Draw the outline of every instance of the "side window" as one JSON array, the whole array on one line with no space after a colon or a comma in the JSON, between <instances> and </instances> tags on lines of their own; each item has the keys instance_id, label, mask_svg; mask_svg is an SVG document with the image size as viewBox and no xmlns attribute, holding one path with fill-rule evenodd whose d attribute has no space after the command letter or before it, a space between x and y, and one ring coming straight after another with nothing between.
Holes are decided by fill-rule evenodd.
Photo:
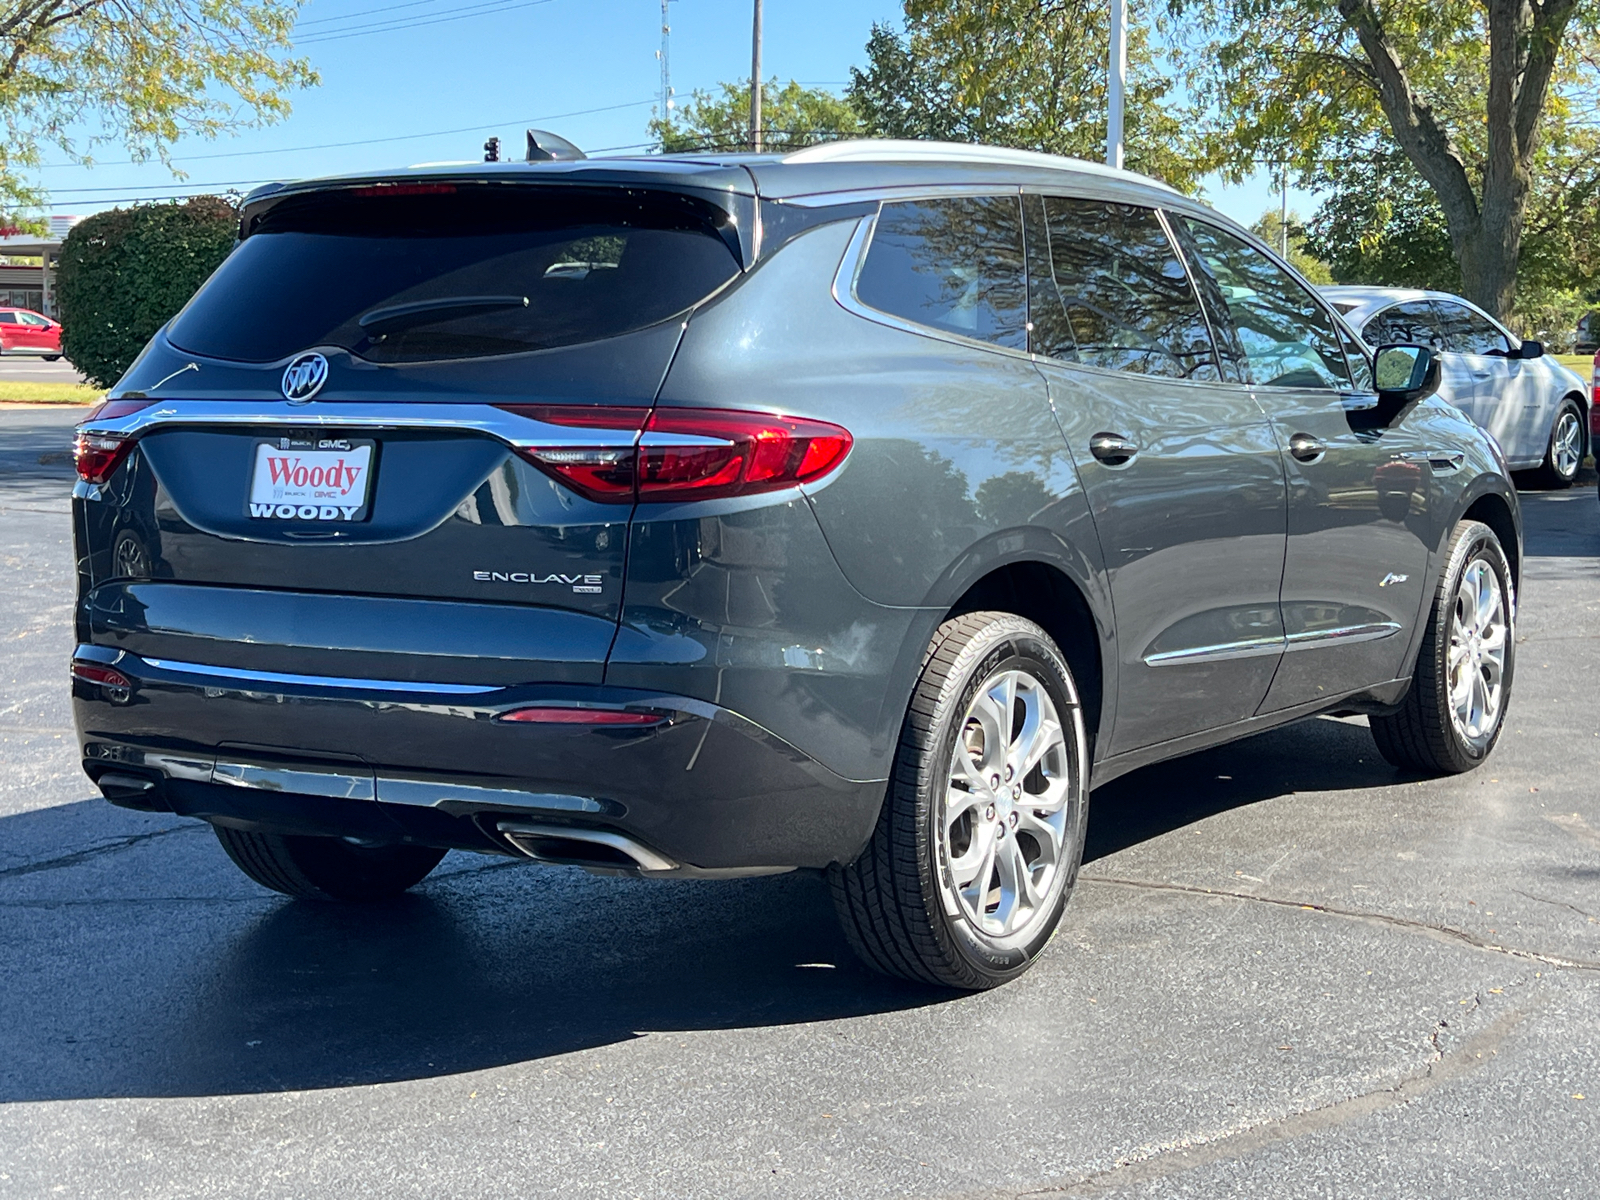
<instances>
[{"instance_id":1,"label":"side window","mask_svg":"<svg viewBox=\"0 0 1600 1200\"><path fill-rule=\"evenodd\" d=\"M1249 382L1250 376L1245 353L1220 285L1207 265L1200 246L1186 221L1178 215L1169 213L1169 224L1190 267L1190 274L1210 324L1223 378L1229 382Z\"/></svg>"},{"instance_id":2,"label":"side window","mask_svg":"<svg viewBox=\"0 0 1600 1200\"><path fill-rule=\"evenodd\" d=\"M1464 305L1439 300L1435 304L1440 314L1443 335L1448 349L1460 353L1487 356L1506 356L1510 350L1509 339L1485 317Z\"/></svg>"},{"instance_id":3,"label":"side window","mask_svg":"<svg viewBox=\"0 0 1600 1200\"><path fill-rule=\"evenodd\" d=\"M1035 313L1034 349L1046 355L1093 366L1172 378L1214 381L1219 379L1208 326L1185 267L1154 210L1136 206L1079 199L1043 197L1045 246L1035 240L1036 260L1030 265L1049 301Z\"/></svg>"},{"instance_id":4,"label":"side window","mask_svg":"<svg viewBox=\"0 0 1600 1200\"><path fill-rule=\"evenodd\" d=\"M966 197L883 204L865 261L856 282L856 296L868 306L915 323L1020 350L1026 349L1027 296L1019 196Z\"/></svg>"},{"instance_id":5,"label":"side window","mask_svg":"<svg viewBox=\"0 0 1600 1200\"><path fill-rule=\"evenodd\" d=\"M19 323L16 314L11 312L0 312L0 323L11 324L15 324Z\"/></svg>"},{"instance_id":6,"label":"side window","mask_svg":"<svg viewBox=\"0 0 1600 1200\"><path fill-rule=\"evenodd\" d=\"M1362 331L1363 340L1373 347L1396 344L1425 346L1437 350L1446 349L1437 313L1427 300L1403 303L1384 310L1367 321Z\"/></svg>"},{"instance_id":7,"label":"side window","mask_svg":"<svg viewBox=\"0 0 1600 1200\"><path fill-rule=\"evenodd\" d=\"M1333 318L1309 290L1267 256L1235 237L1200 221L1184 218L1203 262L1219 288L1245 354L1251 382L1263 386L1342 389L1353 386Z\"/></svg>"}]
</instances>

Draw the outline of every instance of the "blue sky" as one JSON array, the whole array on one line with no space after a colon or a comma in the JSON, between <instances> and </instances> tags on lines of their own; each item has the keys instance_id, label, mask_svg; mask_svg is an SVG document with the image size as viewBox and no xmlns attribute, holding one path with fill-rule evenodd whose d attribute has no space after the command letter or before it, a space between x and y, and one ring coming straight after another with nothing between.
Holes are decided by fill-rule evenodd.
<instances>
[{"instance_id":1,"label":"blue sky","mask_svg":"<svg viewBox=\"0 0 1600 1200\"><path fill-rule=\"evenodd\" d=\"M179 183L161 163L126 164L127 154L114 144L100 149L93 168L51 164L39 173L56 213L85 213L141 197L250 186L256 182L480 155L484 138L498 133L509 152L520 155L523 128L537 122L591 151L642 144L659 86L660 0L312 0L303 8L296 42L322 76L323 86L296 94L292 116L274 126L211 142L191 139L175 147L174 160L189 176ZM764 74L839 90L860 63L873 20L894 21L900 8L893 0L765 0ZM672 83L680 95L749 74L751 0L671 0ZM1271 182L1263 177L1238 188L1208 186L1207 199L1247 224L1277 202ZM1311 196L1291 191L1291 205L1307 216L1315 204ZM46 163L61 164L61 155L46 151Z\"/></svg>"}]
</instances>

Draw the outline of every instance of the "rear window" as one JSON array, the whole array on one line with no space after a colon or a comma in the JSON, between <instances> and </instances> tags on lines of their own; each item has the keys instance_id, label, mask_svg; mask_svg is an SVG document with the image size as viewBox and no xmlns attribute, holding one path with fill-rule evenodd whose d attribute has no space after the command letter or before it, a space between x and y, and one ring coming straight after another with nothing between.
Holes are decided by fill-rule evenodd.
<instances>
[{"instance_id":1,"label":"rear window","mask_svg":"<svg viewBox=\"0 0 1600 1200\"><path fill-rule=\"evenodd\" d=\"M724 285L740 269L731 248L716 230L716 210L690 197L633 192L543 191L506 186L404 185L360 188L287 199L258 218L250 232L174 322L167 336L174 345L197 355L249 362L273 362L311 347L335 345L373 362L393 363L515 354L617 336L677 316Z\"/></svg>"}]
</instances>

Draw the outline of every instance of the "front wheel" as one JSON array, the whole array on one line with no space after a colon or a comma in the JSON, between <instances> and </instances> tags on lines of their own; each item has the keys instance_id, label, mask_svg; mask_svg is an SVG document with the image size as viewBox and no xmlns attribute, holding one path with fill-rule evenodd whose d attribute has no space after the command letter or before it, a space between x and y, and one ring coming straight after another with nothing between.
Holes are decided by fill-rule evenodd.
<instances>
[{"instance_id":1,"label":"front wheel","mask_svg":"<svg viewBox=\"0 0 1600 1200\"><path fill-rule=\"evenodd\" d=\"M397 896L423 879L446 854L442 849L405 845L362 846L339 838L269 834L213 825L214 832L227 854L246 875L263 886L291 897L322 900L369 901Z\"/></svg>"},{"instance_id":2,"label":"front wheel","mask_svg":"<svg viewBox=\"0 0 1600 1200\"><path fill-rule=\"evenodd\" d=\"M58 354L48 354L43 356L43 360L47 362L54 362L59 360L62 356Z\"/></svg>"},{"instance_id":3,"label":"front wheel","mask_svg":"<svg viewBox=\"0 0 1600 1200\"><path fill-rule=\"evenodd\" d=\"M855 863L829 870L833 896L846 936L859 956L877 970L913 980L968 990L986 989L1013 979L1029 967L1052 936L1078 874L1087 822L1087 746L1078 694L1070 669L1052 639L1035 623L1008 613L979 611L941 624L928 649L904 724L888 791L874 835Z\"/></svg>"},{"instance_id":4,"label":"front wheel","mask_svg":"<svg viewBox=\"0 0 1600 1200\"><path fill-rule=\"evenodd\" d=\"M1583 421L1579 407L1569 399L1563 402L1552 425L1545 457L1541 469L1541 480L1547 486L1553 488L1569 488L1576 479L1584 452Z\"/></svg>"},{"instance_id":5,"label":"front wheel","mask_svg":"<svg viewBox=\"0 0 1600 1200\"><path fill-rule=\"evenodd\" d=\"M1496 535L1488 526L1474 521L1461 521L1453 532L1445 568L1436 590L1410 690L1396 713L1369 718L1379 752L1395 766L1434 773L1462 773L1478 767L1491 753L1501 734L1513 679L1515 594L1509 565Z\"/></svg>"}]
</instances>

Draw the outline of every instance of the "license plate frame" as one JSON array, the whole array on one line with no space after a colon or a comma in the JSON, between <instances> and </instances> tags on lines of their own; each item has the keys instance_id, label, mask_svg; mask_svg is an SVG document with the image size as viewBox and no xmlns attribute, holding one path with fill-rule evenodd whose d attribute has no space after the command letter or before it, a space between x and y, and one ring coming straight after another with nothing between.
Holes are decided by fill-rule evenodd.
<instances>
[{"instance_id":1,"label":"license plate frame","mask_svg":"<svg viewBox=\"0 0 1600 1200\"><path fill-rule=\"evenodd\" d=\"M326 525L350 525L365 522L369 518L378 450L377 439L344 437L317 432L258 439L252 447L244 508L249 519L283 524ZM330 483L336 470L338 481Z\"/></svg>"}]
</instances>

